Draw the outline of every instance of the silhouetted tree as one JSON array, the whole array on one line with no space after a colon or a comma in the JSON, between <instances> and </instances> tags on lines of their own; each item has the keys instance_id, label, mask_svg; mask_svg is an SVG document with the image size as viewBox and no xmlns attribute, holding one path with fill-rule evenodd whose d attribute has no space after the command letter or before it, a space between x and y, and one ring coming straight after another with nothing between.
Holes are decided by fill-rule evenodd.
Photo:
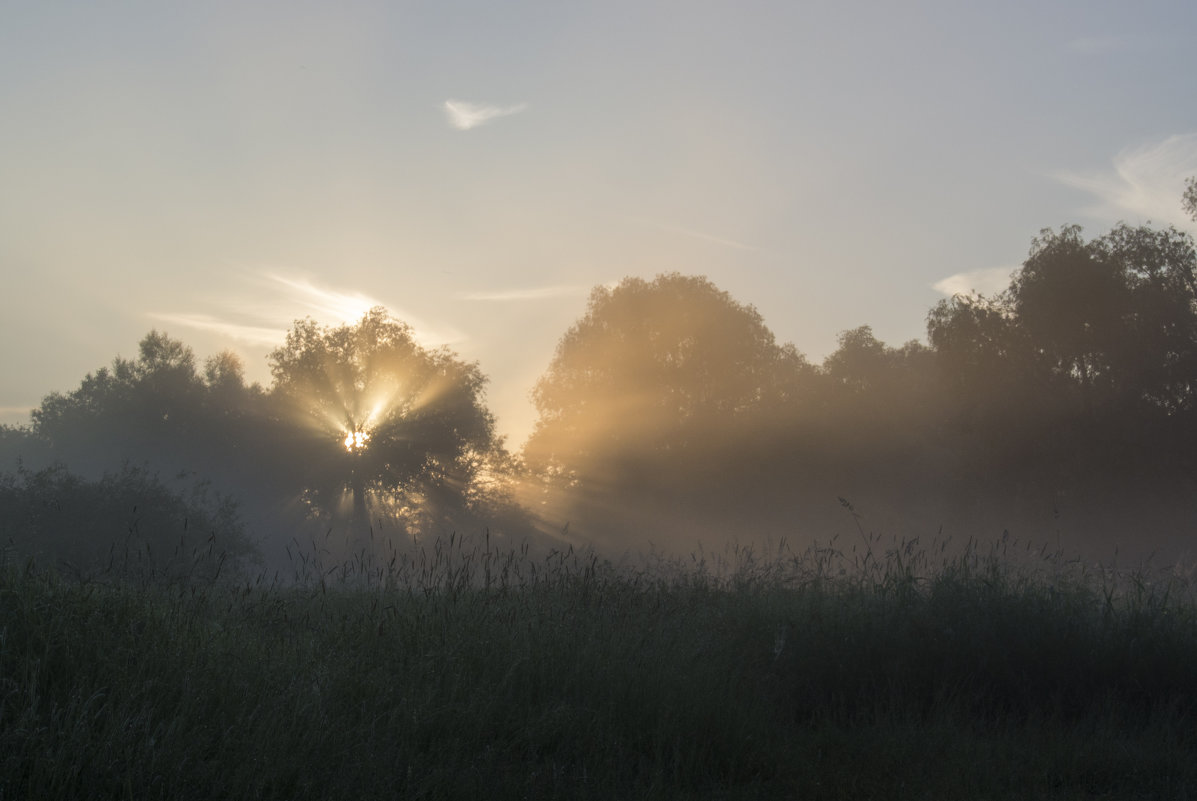
<instances>
[{"instance_id":1,"label":"silhouetted tree","mask_svg":"<svg viewBox=\"0 0 1197 801\"><path fill-rule=\"evenodd\" d=\"M342 520L348 518L359 536L368 524L367 494L415 530L467 506L470 493L491 454L502 447L493 434L494 421L483 402L485 381L476 364L462 362L448 349L428 350L415 343L410 327L390 317L383 308L374 308L353 326L321 327L311 320L297 321L282 346L268 356L274 381L270 395L274 427L286 433L277 443L312 508Z\"/></svg>"},{"instance_id":2,"label":"silhouetted tree","mask_svg":"<svg viewBox=\"0 0 1197 801\"><path fill-rule=\"evenodd\" d=\"M1008 510L1024 502L1052 509L1086 506L1108 514L1115 498L1124 514L1165 506L1172 516L1186 505L1177 501L1197 473L1194 469L1194 390L1197 383L1197 262L1191 237L1174 230L1120 225L1107 234L1086 242L1077 226L1041 232L1009 289L993 297L961 296L940 302L928 317L928 335L950 390L944 412L951 451L959 455L958 496L1000 498Z\"/></svg>"},{"instance_id":3,"label":"silhouetted tree","mask_svg":"<svg viewBox=\"0 0 1197 801\"><path fill-rule=\"evenodd\" d=\"M750 414L778 385L778 365L796 358L779 347L754 308L739 304L704 278L674 274L660 276L652 282L630 277L613 289L599 287L592 292L587 314L563 336L552 363L532 393L540 418L526 452L533 458L560 458L567 461L625 447L677 450L700 445L710 434L710 423L726 424Z\"/></svg>"},{"instance_id":4,"label":"silhouetted tree","mask_svg":"<svg viewBox=\"0 0 1197 801\"><path fill-rule=\"evenodd\" d=\"M927 321L928 340L934 350L953 393L971 411L980 406L990 407L994 401L1009 402L1011 390L1025 382L1032 348L1024 330L1017 324L1008 292L992 297L977 295L959 295L939 301L929 314Z\"/></svg>"},{"instance_id":5,"label":"silhouetted tree","mask_svg":"<svg viewBox=\"0 0 1197 801\"><path fill-rule=\"evenodd\" d=\"M1108 234L1085 243L1077 226L1044 231L1035 239L1027 262L1014 276L1010 289L993 297L960 296L940 302L928 316L928 338L964 400L971 405L988 398L1062 397L1068 393L1091 414L1117 409L1126 404L1145 403L1167 408L1186 408L1192 401L1192 381L1197 365L1197 285L1192 238L1175 230L1120 225Z\"/></svg>"},{"instance_id":6,"label":"silhouetted tree","mask_svg":"<svg viewBox=\"0 0 1197 801\"><path fill-rule=\"evenodd\" d=\"M489 523L512 532L521 525L507 491L508 458L493 433L493 420L483 404L484 380L476 365L460 363L448 350L429 351L416 345L408 327L375 308L357 324L323 329L310 320L297 322L285 343L270 356L275 381L269 392L246 384L240 358L227 351L206 360L201 371L190 348L154 330L141 341L137 360L119 359L87 376L74 392L50 394L33 414L32 428L4 436L4 451L35 453L39 468L59 461L92 480L127 463L155 470L179 487L203 478L239 500L247 527L255 534L289 541L308 518L347 524L360 536L368 529L367 495L373 499L373 511L417 534L466 525L478 529Z\"/></svg>"},{"instance_id":7,"label":"silhouetted tree","mask_svg":"<svg viewBox=\"0 0 1197 801\"><path fill-rule=\"evenodd\" d=\"M1055 233L1046 231L1036 239L1029 259L1015 278L1010 297L1010 308L1018 325L1025 331L1036 354L1042 357L1053 373L1078 388L1088 413L1119 413L1125 406L1146 403L1170 409L1187 408L1192 402L1192 382L1197 373L1197 265L1192 238L1173 229L1159 230L1121 225L1108 234L1086 243L1075 225Z\"/></svg>"},{"instance_id":8,"label":"silhouetted tree","mask_svg":"<svg viewBox=\"0 0 1197 801\"><path fill-rule=\"evenodd\" d=\"M939 392L933 350L916 340L909 341L897 348L889 347L875 338L869 325L842 333L839 339L840 347L825 360L822 371L844 392L862 396L872 396L874 405L868 413L882 413L875 400L880 397L889 408L919 407Z\"/></svg>"},{"instance_id":9,"label":"silhouetted tree","mask_svg":"<svg viewBox=\"0 0 1197 801\"><path fill-rule=\"evenodd\" d=\"M1168 412L1193 409L1197 377L1197 258L1192 237L1173 228L1161 230L1121 225L1108 234L1093 241L1090 247L1103 258L1114 264L1124 277L1130 296L1130 308L1124 318L1120 338L1113 349L1113 359L1118 365L1121 395L1129 402L1145 403Z\"/></svg>"},{"instance_id":10,"label":"silhouetted tree","mask_svg":"<svg viewBox=\"0 0 1197 801\"><path fill-rule=\"evenodd\" d=\"M1045 229L1033 242L1031 254L1015 277L1011 290L1012 307L1019 325L1025 330L1033 348L1055 374L1078 385L1084 401L1091 406L1100 397L1104 401L1117 391L1121 368L1119 357L1126 333L1126 323L1133 307L1131 288L1122 265L1083 241L1080 226L1068 226L1057 232Z\"/></svg>"},{"instance_id":11,"label":"silhouetted tree","mask_svg":"<svg viewBox=\"0 0 1197 801\"><path fill-rule=\"evenodd\" d=\"M792 470L802 476L807 505L841 514L838 506L824 506L840 496L848 496L875 519L885 519L888 525L905 516L907 523L939 502L940 473L951 465L940 434L945 393L934 351L915 340L893 349L878 339L868 325L841 332L836 350L825 358L818 372L818 404L809 413L817 424L812 435L794 440L793 429L781 428L774 435L790 441L796 461L817 466L817 470ZM802 528L826 524L825 514L803 522Z\"/></svg>"},{"instance_id":12,"label":"silhouetted tree","mask_svg":"<svg viewBox=\"0 0 1197 801\"><path fill-rule=\"evenodd\" d=\"M876 437L882 431L892 429L895 423L910 430L922 413L939 395L938 378L933 351L915 340L899 348L890 348L875 337L870 326L866 325L840 333L838 340L839 347L824 360L820 371L823 378L829 422L852 420L851 427L864 437Z\"/></svg>"},{"instance_id":13,"label":"silhouetted tree","mask_svg":"<svg viewBox=\"0 0 1197 801\"><path fill-rule=\"evenodd\" d=\"M562 337L552 362L532 393L540 418L523 452L532 471L548 483L554 514L587 534L600 532L599 537L661 536L663 527L681 528L714 508L726 517L745 510L745 496L759 486L768 458L761 446L774 447L772 427L803 394L802 377L814 372L794 348L778 346L755 308L738 303L704 278L673 273L648 281L630 277L614 288L597 287L591 294L587 314Z\"/></svg>"},{"instance_id":14,"label":"silhouetted tree","mask_svg":"<svg viewBox=\"0 0 1197 801\"><path fill-rule=\"evenodd\" d=\"M140 342L137 360L116 358L111 365L86 375L79 388L68 393L51 393L32 414L32 431L50 443L53 457L92 478L123 463L152 464L170 473L181 471L225 473L237 465L236 454L242 433L231 417L249 415L261 391L244 384L236 355L229 353L211 359L204 377L198 373L193 351L182 343L154 330Z\"/></svg>"}]
</instances>

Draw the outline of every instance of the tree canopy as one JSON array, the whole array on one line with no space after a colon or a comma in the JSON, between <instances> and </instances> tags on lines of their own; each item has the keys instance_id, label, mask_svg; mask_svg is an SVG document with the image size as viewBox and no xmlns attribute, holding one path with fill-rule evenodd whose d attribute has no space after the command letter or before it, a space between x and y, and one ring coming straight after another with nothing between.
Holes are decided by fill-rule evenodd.
<instances>
[{"instance_id":1,"label":"tree canopy","mask_svg":"<svg viewBox=\"0 0 1197 801\"><path fill-rule=\"evenodd\" d=\"M1197 420L1194 391L1197 386L1197 257L1191 237L1176 230L1123 224L1087 242L1078 226L1044 231L1034 239L1027 259L1007 290L992 297L962 296L940 302L928 316L928 335L951 391L944 406L945 434L959 468L954 482L966 496L994 498L992 503L1052 510L1069 509L1074 518L1083 516L1097 533L1124 519L1126 525L1175 528L1189 511L1192 483L1197 476Z\"/></svg>"},{"instance_id":2,"label":"tree canopy","mask_svg":"<svg viewBox=\"0 0 1197 801\"><path fill-rule=\"evenodd\" d=\"M1043 231L1033 242L1030 255L1007 291L992 298L965 296L939 302L927 320L930 343L971 394L993 391L995 383L1046 392L1067 393L1093 411L1122 404L1144 404L1165 410L1187 408L1194 404L1192 378L1197 372L1197 259L1191 237L1172 228L1161 230L1123 225L1086 243L1078 226Z\"/></svg>"},{"instance_id":3,"label":"tree canopy","mask_svg":"<svg viewBox=\"0 0 1197 801\"><path fill-rule=\"evenodd\" d=\"M290 464L299 466L306 500L317 510L344 517L344 500L353 499L353 524L363 526L367 493L374 493L376 505L383 502L409 526L417 527L468 503L468 493L486 456L501 447L494 434L494 419L484 404L485 378L475 364L462 362L448 350L428 350L416 344L409 326L390 317L383 308L374 308L356 324L322 328L310 319L296 322L283 345L268 356L274 381L270 394L272 415L287 433L278 446Z\"/></svg>"},{"instance_id":4,"label":"tree canopy","mask_svg":"<svg viewBox=\"0 0 1197 801\"><path fill-rule=\"evenodd\" d=\"M201 376L192 349L154 329L140 341L138 359L115 358L112 365L87 374L77 389L67 393L51 393L32 413L32 433L50 444L49 455L92 477L124 462L153 464L171 474L181 471L213 472L216 466L227 466L227 457L236 452L243 418L254 414L263 394L258 387L246 386L239 358L229 351L209 359Z\"/></svg>"},{"instance_id":5,"label":"tree canopy","mask_svg":"<svg viewBox=\"0 0 1197 801\"><path fill-rule=\"evenodd\" d=\"M730 471L732 449L741 457L756 445L781 408L797 401L795 377L811 368L792 347L780 347L754 307L738 303L706 279L673 273L649 281L629 277L614 288L600 287L592 293L586 315L562 337L553 360L532 394L541 417L523 452L533 472L548 482L558 520L580 515L600 537L612 538L619 531L679 525L727 495L739 481ZM649 509L666 508L671 514L645 522Z\"/></svg>"},{"instance_id":6,"label":"tree canopy","mask_svg":"<svg viewBox=\"0 0 1197 801\"><path fill-rule=\"evenodd\" d=\"M552 362L532 393L540 419L525 451L534 460L592 458L630 446L650 450L675 450L699 446L704 439L719 434L718 428L748 417L780 390L779 366L802 363L801 356L778 346L755 308L738 303L704 278L672 273L649 281L629 277L614 288L598 287L592 293L586 315L563 336Z\"/></svg>"}]
</instances>

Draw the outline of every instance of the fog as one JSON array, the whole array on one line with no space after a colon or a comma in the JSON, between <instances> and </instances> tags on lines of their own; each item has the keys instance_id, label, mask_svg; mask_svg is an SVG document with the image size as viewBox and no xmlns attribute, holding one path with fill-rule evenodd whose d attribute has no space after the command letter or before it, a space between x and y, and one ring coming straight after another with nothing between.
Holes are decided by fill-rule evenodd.
<instances>
[{"instance_id":1,"label":"fog","mask_svg":"<svg viewBox=\"0 0 1197 801\"><path fill-rule=\"evenodd\" d=\"M955 296L928 310L926 343L885 344L865 325L839 333L838 348L818 365L775 338L758 311L699 276L672 273L594 289L586 313L559 339L556 354L531 392L538 423L522 449L507 448L486 405L486 367L417 343L409 326L377 307L352 326L326 327L301 319L269 358L270 385L247 384L244 365L230 352L199 358L185 343L156 330L142 338L137 359L116 359L41 402L27 425L0 430L0 532L11 551L84 573L102 571L130 549L179 571L234 569L287 575L307 553L331 560L378 559L452 535L486 536L502 547L593 548L613 559L648 552L680 555L740 548L801 550L816 542L849 548L862 536L961 544L1006 539L1029 552L1045 549L1103 565L1190 564L1197 521L1197 264L1191 237L1171 229L1122 226L1087 241L1075 226L1043 231L1004 291Z\"/></svg>"}]
</instances>

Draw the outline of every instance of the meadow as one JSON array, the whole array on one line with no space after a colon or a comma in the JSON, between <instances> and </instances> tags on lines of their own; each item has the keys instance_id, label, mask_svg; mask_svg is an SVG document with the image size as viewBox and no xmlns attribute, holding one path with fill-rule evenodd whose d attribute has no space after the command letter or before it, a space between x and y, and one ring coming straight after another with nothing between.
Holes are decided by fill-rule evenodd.
<instances>
[{"instance_id":1,"label":"meadow","mask_svg":"<svg viewBox=\"0 0 1197 801\"><path fill-rule=\"evenodd\" d=\"M0 799L452 799L459 798L1140 799L1197 797L1197 599L1191 577L1176 569L1104 570L1007 537L992 544L892 540L861 530L858 537L793 551L785 545L613 561L569 548L545 553L454 536L381 557L329 563L315 545L295 554L294 576L156 576L152 570L69 577L7 553L0 571Z\"/></svg>"}]
</instances>

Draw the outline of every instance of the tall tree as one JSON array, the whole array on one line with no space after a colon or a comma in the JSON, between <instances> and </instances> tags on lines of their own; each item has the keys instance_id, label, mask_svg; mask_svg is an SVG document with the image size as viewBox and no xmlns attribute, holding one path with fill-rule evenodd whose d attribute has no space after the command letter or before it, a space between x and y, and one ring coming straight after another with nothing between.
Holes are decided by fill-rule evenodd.
<instances>
[{"instance_id":1,"label":"tall tree","mask_svg":"<svg viewBox=\"0 0 1197 801\"><path fill-rule=\"evenodd\" d=\"M726 423L742 418L767 397L777 381L778 365L789 359L753 307L739 304L704 278L672 274L659 276L652 282L630 277L614 288L598 287L592 292L586 315L562 337L551 365L532 393L540 418L526 451L532 457L570 460L628 447L676 450L697 445L709 434L712 422Z\"/></svg>"},{"instance_id":2,"label":"tall tree","mask_svg":"<svg viewBox=\"0 0 1197 801\"><path fill-rule=\"evenodd\" d=\"M359 536L368 526L368 494L414 526L416 519L430 520L464 503L484 457L501 446L495 439L493 418L483 404L485 380L476 364L463 362L447 349L427 350L416 343L410 327L375 307L353 326L321 327L311 320L297 321L284 343L268 356L274 380L271 397L275 426L289 434L278 443L313 508L348 521Z\"/></svg>"},{"instance_id":3,"label":"tall tree","mask_svg":"<svg viewBox=\"0 0 1197 801\"><path fill-rule=\"evenodd\" d=\"M876 338L870 326L865 325L841 333L838 338L839 347L824 360L820 371L823 382L825 420L835 429L834 434L845 446L853 439L872 440L872 448L877 446L875 438L884 432L886 439L893 438L897 428L915 437L924 435L921 417L937 417L934 410L940 391L934 353L922 343L911 341L899 348L891 348Z\"/></svg>"},{"instance_id":4,"label":"tall tree","mask_svg":"<svg viewBox=\"0 0 1197 801\"><path fill-rule=\"evenodd\" d=\"M1011 297L1014 312L1036 351L1057 375L1072 379L1080 386L1086 402L1091 403L1098 394L1109 395L1118 379L1117 352L1123 339L1125 322L1132 308L1131 288L1124 271L1118 263L1083 241L1080 226L1066 226L1057 233L1045 228L1033 242L1030 255L1014 278Z\"/></svg>"},{"instance_id":5,"label":"tall tree","mask_svg":"<svg viewBox=\"0 0 1197 801\"><path fill-rule=\"evenodd\" d=\"M939 302L928 317L928 338L961 397L971 405L991 403L997 397L1009 408L1011 399L1062 397L1069 392L1092 413L1103 407L1113 411L1126 404L1144 404L1165 409L1188 408L1193 402L1193 380L1197 373L1197 257L1191 237L1172 228L1162 230L1124 225L1086 243L1078 226L1043 231L1034 241L1027 262L1014 275L1009 289L993 297L961 296Z\"/></svg>"},{"instance_id":6,"label":"tall tree","mask_svg":"<svg viewBox=\"0 0 1197 801\"><path fill-rule=\"evenodd\" d=\"M1129 303L1119 327L1119 336L1111 348L1111 361L1117 365L1120 392L1126 402L1144 404L1169 413L1192 409L1197 400L1197 254L1192 237L1173 228L1161 229L1123 224L1090 243L1090 248L1101 260L1114 265L1128 288Z\"/></svg>"},{"instance_id":7,"label":"tall tree","mask_svg":"<svg viewBox=\"0 0 1197 801\"><path fill-rule=\"evenodd\" d=\"M1162 230L1121 225L1106 235L1085 243L1075 225L1057 232L1044 231L1034 242L1030 256L1014 280L1010 295L1010 309L1035 351L1055 374L1078 387L1089 413L1102 406L1115 410L1129 404L1147 403L1168 408L1188 407L1193 401L1193 382L1197 372L1197 263L1192 238L1171 228Z\"/></svg>"},{"instance_id":8,"label":"tall tree","mask_svg":"<svg viewBox=\"0 0 1197 801\"><path fill-rule=\"evenodd\" d=\"M972 405L1007 395L1020 367L1025 368L1032 349L1024 331L1017 325L1008 291L992 297L977 295L959 295L939 301L929 314L927 320L928 341L935 351L956 394Z\"/></svg>"},{"instance_id":9,"label":"tall tree","mask_svg":"<svg viewBox=\"0 0 1197 801\"><path fill-rule=\"evenodd\" d=\"M32 431L52 444L52 456L93 477L125 461L137 464L147 463L172 473L179 471L209 472L216 463L228 465L226 444L238 437L228 417L231 411L244 412L256 391L244 384L237 357L229 352L214 358L207 376L198 374L194 353L185 344L153 330L140 341L137 359L116 358L111 365L88 374L75 391L49 394L32 414Z\"/></svg>"},{"instance_id":10,"label":"tall tree","mask_svg":"<svg viewBox=\"0 0 1197 801\"><path fill-rule=\"evenodd\" d=\"M746 499L737 491L752 487L763 469L762 447L775 445L769 428L801 394L802 377L814 371L792 347L780 347L754 307L738 303L706 279L673 273L648 281L630 277L613 288L599 287L592 292L586 314L561 339L554 359L532 393L540 417L523 453L533 472L549 483L548 501L558 515L589 533L602 529L599 538L659 534L664 525L682 526L712 508L730 516Z\"/></svg>"},{"instance_id":11,"label":"tall tree","mask_svg":"<svg viewBox=\"0 0 1197 801\"><path fill-rule=\"evenodd\" d=\"M945 413L952 450L960 456L960 497L987 495L1050 510L1070 498L1074 516L1079 505L1110 512L1110 497L1121 499L1119 511L1159 508L1158 498L1169 497L1167 515L1188 506L1175 500L1180 487L1197 474L1192 456L1197 430L1197 261L1191 237L1175 230L1123 225L1087 242L1076 225L1044 232L1034 240L1028 258L1009 289L993 297L958 297L940 302L928 317L928 334L951 392Z\"/></svg>"}]
</instances>

